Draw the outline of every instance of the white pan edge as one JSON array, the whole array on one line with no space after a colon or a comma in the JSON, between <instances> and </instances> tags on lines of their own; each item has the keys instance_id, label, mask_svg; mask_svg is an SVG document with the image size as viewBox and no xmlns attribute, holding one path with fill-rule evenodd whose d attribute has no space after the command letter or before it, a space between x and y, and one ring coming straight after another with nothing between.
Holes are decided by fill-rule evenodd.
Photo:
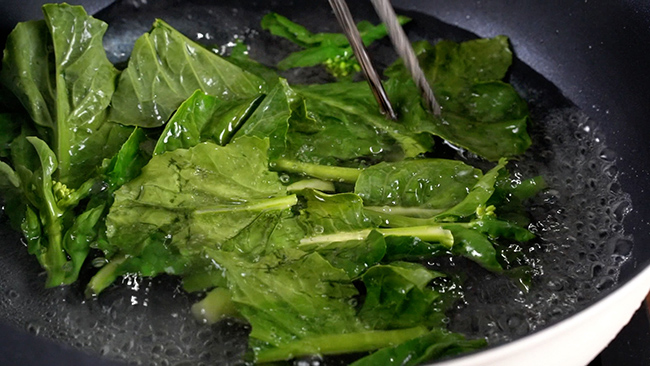
<instances>
[{"instance_id":1,"label":"white pan edge","mask_svg":"<svg viewBox=\"0 0 650 366\"><path fill-rule=\"evenodd\" d=\"M560 366L584 366L590 362L613 340L623 327L627 324L650 290L650 265L627 283L607 296L591 306L565 320L538 332L507 344L488 350L453 360L435 363L435 366L545 366L551 365Z\"/></svg>"}]
</instances>

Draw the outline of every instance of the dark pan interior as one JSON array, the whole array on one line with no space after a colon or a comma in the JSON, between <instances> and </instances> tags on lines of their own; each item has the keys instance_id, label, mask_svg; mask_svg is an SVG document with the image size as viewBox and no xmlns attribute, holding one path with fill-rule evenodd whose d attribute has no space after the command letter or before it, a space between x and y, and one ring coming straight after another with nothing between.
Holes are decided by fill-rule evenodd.
<instances>
[{"instance_id":1,"label":"dark pan interior","mask_svg":"<svg viewBox=\"0 0 650 366\"><path fill-rule=\"evenodd\" d=\"M580 108L577 124L585 117L599 133L587 136L606 139L608 159L614 160L618 185L609 188L627 193L632 203L631 213L624 215L630 207L617 207L619 216L624 216L624 237L633 237L635 245L629 258L622 267L618 284L624 283L650 263L649 229L650 209L643 205L647 201L650 176L646 161L650 154L650 147L645 140L650 134L646 119L650 111L648 96L650 54L644 51L644 45L650 44L650 7L639 1L623 1L607 4L581 1L463 1L416 0L412 1L395 1L394 5L411 15L426 31L411 30L412 36L428 38L444 37L460 40L474 37L471 33L460 30L457 26L480 36L510 35L517 59L510 80L528 94L534 117L547 118L549 109L572 110ZM210 44L222 44L231 40L235 32L255 43L268 40L255 31L262 13L271 9L290 16L295 15L302 23L313 24L319 30L338 31L332 18L327 18L326 1L321 0L313 9L305 10L300 1L251 2L221 1L218 6L211 6L208 1L120 1L96 14L110 24L105 45L113 62L125 61L134 39L147 30L155 17L161 17L185 33L196 38L211 34ZM131 283L97 301L82 304L81 290L75 287L44 293L38 267L18 243L19 235L9 232L6 225L0 229L3 234L4 256L11 255L12 261L3 261L3 276L12 274L16 289L3 294L4 298L17 303L24 301L36 312L48 312L43 307L62 298L78 314L71 322L93 327L93 316L108 313L103 319L113 319L119 328L138 329L157 337L164 337L155 330L118 323L127 321L165 323L164 327L182 327L191 298L174 292L175 281L168 279L145 281L137 285L151 290L148 309L114 313L115 305L141 295ZM48 323L34 322L29 317L7 321L11 325L0 325L0 353L11 364L100 364L95 355L90 357L22 332L47 334ZM246 330L239 324L224 324L212 334L202 333L198 327L179 330L208 345L223 344L211 360L228 360L243 349L234 341ZM356 16L372 15L369 5L364 2L350 2ZM572 310L577 311L617 287L613 285L603 289ZM34 15L26 15L28 7L24 7L24 13L0 12L7 15L10 23ZM185 348L166 347L162 352L173 359L180 352L192 352ZM264 49L270 63L282 56L279 48ZM434 22L413 12L432 14L448 24ZM386 57L386 47L374 49L376 58ZM219 13L217 9L239 9L231 15ZM100 348L98 352L116 356L116 350ZM134 346L127 343L119 353L128 354ZM562 313L547 324L566 318L570 313ZM58 339L75 344L68 335L59 335ZM485 326L460 323L460 329ZM84 340L80 339L76 347L85 348ZM206 9L214 9L216 13L205 16ZM110 338L106 344L118 344ZM485 294L475 293L477 300ZM116 338L129 337L117 333Z\"/></svg>"}]
</instances>

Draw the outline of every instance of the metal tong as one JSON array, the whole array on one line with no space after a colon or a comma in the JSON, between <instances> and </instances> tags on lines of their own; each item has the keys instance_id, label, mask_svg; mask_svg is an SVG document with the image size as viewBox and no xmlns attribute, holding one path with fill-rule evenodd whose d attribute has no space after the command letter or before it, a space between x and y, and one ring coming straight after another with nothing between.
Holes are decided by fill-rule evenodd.
<instances>
[{"instance_id":1,"label":"metal tong","mask_svg":"<svg viewBox=\"0 0 650 366\"><path fill-rule=\"evenodd\" d=\"M389 0L371 0L376 12L385 24L392 43L397 53L403 60L407 68L420 91L428 109L436 116L440 115L441 109L425 76L419 65L416 55L403 29L399 23L395 12ZM367 53L358 30L345 0L328 0L350 44L358 61L383 114L394 121L397 117L385 91L378 73L373 66Z\"/></svg>"}]
</instances>

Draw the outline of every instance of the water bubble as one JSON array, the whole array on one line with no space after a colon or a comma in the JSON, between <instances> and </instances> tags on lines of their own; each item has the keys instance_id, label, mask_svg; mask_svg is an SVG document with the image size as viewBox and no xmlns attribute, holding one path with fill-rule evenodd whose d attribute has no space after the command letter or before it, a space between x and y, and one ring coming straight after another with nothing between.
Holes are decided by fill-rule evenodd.
<instances>
[{"instance_id":1,"label":"water bubble","mask_svg":"<svg viewBox=\"0 0 650 366\"><path fill-rule=\"evenodd\" d=\"M108 261L106 258L102 257L97 257L92 260L91 263L92 266L98 268L102 267L108 263Z\"/></svg>"},{"instance_id":2,"label":"water bubble","mask_svg":"<svg viewBox=\"0 0 650 366\"><path fill-rule=\"evenodd\" d=\"M105 345L101 347L99 353L102 355L108 355L110 352L110 345Z\"/></svg>"},{"instance_id":3,"label":"water bubble","mask_svg":"<svg viewBox=\"0 0 650 366\"><path fill-rule=\"evenodd\" d=\"M628 256L632 252L633 244L630 240L624 239L618 239L615 244L614 253L624 257Z\"/></svg>"},{"instance_id":4,"label":"water bubble","mask_svg":"<svg viewBox=\"0 0 650 366\"><path fill-rule=\"evenodd\" d=\"M172 357L177 356L183 353L182 349L180 347L176 346L170 346L164 351L165 355Z\"/></svg>"},{"instance_id":5,"label":"water bubble","mask_svg":"<svg viewBox=\"0 0 650 366\"><path fill-rule=\"evenodd\" d=\"M36 335L38 335L39 334L41 330L41 326L37 324L33 323L28 323L26 327L26 330L30 333Z\"/></svg>"}]
</instances>

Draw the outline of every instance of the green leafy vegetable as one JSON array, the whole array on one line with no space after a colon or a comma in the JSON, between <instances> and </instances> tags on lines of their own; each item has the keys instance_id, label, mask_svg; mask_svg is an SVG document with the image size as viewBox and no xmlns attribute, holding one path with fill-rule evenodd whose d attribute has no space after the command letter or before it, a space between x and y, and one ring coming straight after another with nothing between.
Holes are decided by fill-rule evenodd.
<instances>
[{"instance_id":1,"label":"green leafy vegetable","mask_svg":"<svg viewBox=\"0 0 650 366\"><path fill-rule=\"evenodd\" d=\"M506 159L501 159L497 165L480 178L472 188L468 195L460 202L453 207L440 214L437 216L446 218L453 217L467 217L472 215L482 206L486 206L487 202L494 192L496 181L501 170L505 168L507 161Z\"/></svg>"},{"instance_id":2,"label":"green leafy vegetable","mask_svg":"<svg viewBox=\"0 0 650 366\"><path fill-rule=\"evenodd\" d=\"M117 192L106 221L109 246L103 249L110 253L119 253L130 256L120 267L128 268L138 262L136 267L149 263L152 269L143 272L148 276L163 272L178 274L184 273L192 260L199 256L205 247L218 248L260 218L261 213L271 210L286 210L296 203L296 196L286 196L286 190L275 173L269 172L266 155L268 141L247 137L223 147L210 143L201 143L190 149L179 149L154 156L144 168L138 177L123 185Z\"/></svg>"},{"instance_id":3,"label":"green leafy vegetable","mask_svg":"<svg viewBox=\"0 0 650 366\"><path fill-rule=\"evenodd\" d=\"M35 123L44 131L39 137L48 142L58 160L58 170L54 173L57 180L74 188L90 177L103 159L115 153L131 131L126 128L107 121L108 107L112 97L118 72L108 60L102 45L102 38L107 27L105 23L88 16L81 6L45 5L43 9L45 20L20 23L9 36L0 79L19 99Z\"/></svg>"},{"instance_id":4,"label":"green leafy vegetable","mask_svg":"<svg viewBox=\"0 0 650 366\"><path fill-rule=\"evenodd\" d=\"M41 265L47 272L48 276L46 286L51 287L74 282L77 278L81 266L89 250L89 241L85 238L97 234L92 232L98 219L96 210L91 210L78 217L69 232L70 234L64 238L65 223L63 218L89 193L95 181L88 181L76 191L67 189L63 184L53 182L52 176L59 166L55 155L45 142L35 137L25 138L33 147L40 161L40 166L34 175L23 173L22 177L13 174L7 168L4 172L15 187L19 187L25 192L25 196L29 203L26 209L22 228L28 241L28 248L30 253L35 255Z\"/></svg>"},{"instance_id":5,"label":"green leafy vegetable","mask_svg":"<svg viewBox=\"0 0 650 366\"><path fill-rule=\"evenodd\" d=\"M445 226L451 230L455 241L453 249L455 254L464 256L478 263L485 268L494 272L501 272L503 269L497 258L497 253L491 241L486 236L475 230L460 227L450 226Z\"/></svg>"},{"instance_id":6,"label":"green leafy vegetable","mask_svg":"<svg viewBox=\"0 0 650 366\"><path fill-rule=\"evenodd\" d=\"M523 153L532 144L526 130L528 118L528 110L525 102L510 85L501 81L504 77L512 61L512 54L509 48L507 37L499 36L491 39L474 40L461 43L442 41L433 46L425 42L419 44L415 47L419 52L419 60L442 108L442 116L437 118L427 112L422 106L418 91L400 60L386 71L387 75L391 76L386 86L390 98L396 105L400 120L414 133L428 132L467 149L489 160L497 160L502 157L509 157Z\"/></svg>"},{"instance_id":7,"label":"green leafy vegetable","mask_svg":"<svg viewBox=\"0 0 650 366\"><path fill-rule=\"evenodd\" d=\"M260 262L254 263L239 259L235 253L208 250L210 257L224 269L230 291L239 311L251 324L253 329L250 336L267 344L254 349L257 354L274 347L285 347L295 341L321 335L359 332L365 329L356 317L353 304L348 300L357 293L344 271L333 267L319 255L315 253L305 255L305 252L286 252L287 259L278 261L275 256L264 257ZM287 354L281 359L288 359L296 355ZM322 312L323 307L331 310L326 313Z\"/></svg>"},{"instance_id":8,"label":"green leafy vegetable","mask_svg":"<svg viewBox=\"0 0 650 366\"><path fill-rule=\"evenodd\" d=\"M240 100L224 101L216 97L205 94L202 90L198 90L180 105L165 127L154 149L154 154L159 154L165 151L170 151L180 148L190 148L203 141L212 141L222 146L226 145L259 103L261 96Z\"/></svg>"},{"instance_id":9,"label":"green leafy vegetable","mask_svg":"<svg viewBox=\"0 0 650 366\"><path fill-rule=\"evenodd\" d=\"M314 34L302 26L277 13L269 13L261 21L262 28L268 30L273 34L287 39L305 49L291 54L278 64L280 71L292 68L324 65L331 74L338 78L346 77L361 70L360 66L354 57L353 52L345 35L338 33L320 33ZM383 38L387 35L387 28L382 24L375 26L365 20L356 24L365 47L376 41ZM407 23L411 19L399 15L398 20L401 25Z\"/></svg>"},{"instance_id":10,"label":"green leafy vegetable","mask_svg":"<svg viewBox=\"0 0 650 366\"><path fill-rule=\"evenodd\" d=\"M412 215L430 217L445 211L464 200L467 196L470 188L474 186L482 175L481 171L460 161L439 159L419 159L393 163L381 163L365 169L360 175L355 186L355 193L362 197L366 206L390 206L391 212L400 211Z\"/></svg>"},{"instance_id":11,"label":"green leafy vegetable","mask_svg":"<svg viewBox=\"0 0 650 366\"><path fill-rule=\"evenodd\" d=\"M395 261L419 261L428 259L448 253L449 246L441 243L432 243L415 236L388 236L386 239L386 253L383 259L383 262L388 263Z\"/></svg>"},{"instance_id":12,"label":"green leafy vegetable","mask_svg":"<svg viewBox=\"0 0 650 366\"><path fill-rule=\"evenodd\" d=\"M72 265L70 272L74 274L74 281L80 271L84 262L90 251L90 247L91 243L95 242L99 232L98 229L100 222L104 214L104 204L96 207L90 208L75 218L73 225L65 234L62 241L62 247L65 252L70 257L70 261Z\"/></svg>"},{"instance_id":13,"label":"green leafy vegetable","mask_svg":"<svg viewBox=\"0 0 650 366\"><path fill-rule=\"evenodd\" d=\"M353 240L336 241L321 243L307 243L304 245L300 245L300 249L307 251L314 251L318 253L331 263L334 267L343 269L350 278L355 278L365 271L381 261L386 252L386 246L384 236L377 231L372 231L364 238L359 240L351 239Z\"/></svg>"},{"instance_id":14,"label":"green leafy vegetable","mask_svg":"<svg viewBox=\"0 0 650 366\"><path fill-rule=\"evenodd\" d=\"M326 194L316 191L308 191L303 194L307 201L306 203L307 207L302 211L301 219L308 228L308 233L312 235L325 235L358 230L367 229L373 227L374 223L363 214L363 202L359 196L351 193L333 194L335 195Z\"/></svg>"},{"instance_id":15,"label":"green leafy vegetable","mask_svg":"<svg viewBox=\"0 0 650 366\"><path fill-rule=\"evenodd\" d=\"M306 86L296 87L297 92L306 99L307 111L313 107L309 103L314 103L316 108L327 111L325 116L331 115L343 121L352 121L356 124L362 124L374 129L379 136L384 134L393 139L398 143L405 157L414 157L429 150L432 146L432 141L412 132L403 124L388 120L379 112L378 107L366 83L341 82L328 84L315 84Z\"/></svg>"},{"instance_id":16,"label":"green leafy vegetable","mask_svg":"<svg viewBox=\"0 0 650 366\"><path fill-rule=\"evenodd\" d=\"M284 159L279 159L273 162L272 168L276 170L310 176L325 180L328 180L337 182L354 183L358 178L362 169L333 166L313 164Z\"/></svg>"},{"instance_id":17,"label":"green leafy vegetable","mask_svg":"<svg viewBox=\"0 0 650 366\"><path fill-rule=\"evenodd\" d=\"M420 326L412 328L380 331L382 330L376 330L353 333L333 334L328 334L297 341L285 346L260 351L257 355L257 361L262 363L275 361L288 360L288 359L317 354L326 355L333 355L376 350L377 348L389 347L406 342L419 336L427 332L427 328Z\"/></svg>"},{"instance_id":18,"label":"green leafy vegetable","mask_svg":"<svg viewBox=\"0 0 650 366\"><path fill-rule=\"evenodd\" d=\"M419 59L443 107L441 118L428 114L401 60L385 70L387 89L401 118L394 122L381 115L366 83L347 82L292 86L275 71L249 58L247 46L240 42L225 59L185 37L160 19L136 43L127 67L121 74L107 59L101 43L107 25L88 16L82 8L63 4L44 6L45 20L18 24L7 41L0 81L0 185L11 222L24 233L28 250L47 272L47 287L69 284L77 280L91 250L105 263L86 285L87 296L97 296L122 275L156 276L164 273L181 277L185 291L207 293L191 310L206 324L234 315L251 324L249 347L255 363L276 362L309 355L368 354L353 365L395 364L412 365L483 347L485 340L470 340L444 330L444 313L457 297L456 284L426 261L436 256L464 256L491 271L530 285L529 271L511 248L533 239L523 202L545 187L543 178L511 179L506 167L509 157L522 153L531 142L526 132L527 105L503 79L513 59L505 37L465 42L415 43ZM279 63L278 69L324 64L335 76L348 77L359 69L344 35L336 33L315 33L273 12L262 19L262 27L304 48ZM486 173L461 161L437 158L433 135L498 163ZM357 25L366 45L386 36L385 26L362 22Z\"/></svg>"},{"instance_id":19,"label":"green leafy vegetable","mask_svg":"<svg viewBox=\"0 0 650 366\"><path fill-rule=\"evenodd\" d=\"M476 340L467 340L462 335L455 333L451 333L445 330L436 328L429 333L389 348L385 348L378 351L351 364L353 366L391 365L412 366L425 362L441 358L455 355L475 350L482 348L486 345L486 341L482 339Z\"/></svg>"},{"instance_id":20,"label":"green leafy vegetable","mask_svg":"<svg viewBox=\"0 0 650 366\"><path fill-rule=\"evenodd\" d=\"M269 156L274 159L284 152L286 145L286 136L288 128L288 121L292 114L291 104L295 97L295 93L284 79L280 79L278 83L268 94L244 125L234 134L233 140L243 136L254 136L260 138L269 138L270 142L270 147Z\"/></svg>"},{"instance_id":21,"label":"green leafy vegetable","mask_svg":"<svg viewBox=\"0 0 650 366\"><path fill-rule=\"evenodd\" d=\"M151 159L151 152L141 146L147 142L147 137L143 129L135 128L130 136L120 149L116 155L110 160L105 168L105 173L107 182L112 191L114 191L140 174L143 166Z\"/></svg>"},{"instance_id":22,"label":"green leafy vegetable","mask_svg":"<svg viewBox=\"0 0 650 366\"><path fill-rule=\"evenodd\" d=\"M374 329L383 329L406 328L418 325L432 326L439 322L444 315L436 311L433 302L441 295L432 289L427 287L434 278L442 276L442 274L428 269L419 264L404 262L394 262L389 265L380 265L370 268L362 277L367 293L362 307L358 316L367 324L371 324Z\"/></svg>"},{"instance_id":23,"label":"green leafy vegetable","mask_svg":"<svg viewBox=\"0 0 650 366\"><path fill-rule=\"evenodd\" d=\"M263 81L258 77L243 70L187 38L161 20L155 20L152 31L139 38L136 42L127 67L120 76L118 86L112 99L111 120L127 125L149 127L162 126L178 106L198 89L225 100L256 97L263 89Z\"/></svg>"},{"instance_id":24,"label":"green leafy vegetable","mask_svg":"<svg viewBox=\"0 0 650 366\"><path fill-rule=\"evenodd\" d=\"M366 98L370 97L367 86L361 83L334 83L321 86L320 90L310 93L298 87L298 94L302 96L304 103L297 104L291 119L287 136L287 149L284 157L305 162L327 165L354 165L354 162L362 159L373 162L386 159L395 160L403 157L405 149L412 148L416 150L408 154L417 154L423 150L407 136L401 136L398 132L390 131L391 126L375 107L375 101ZM357 98L359 102L350 104L351 98Z\"/></svg>"}]
</instances>

